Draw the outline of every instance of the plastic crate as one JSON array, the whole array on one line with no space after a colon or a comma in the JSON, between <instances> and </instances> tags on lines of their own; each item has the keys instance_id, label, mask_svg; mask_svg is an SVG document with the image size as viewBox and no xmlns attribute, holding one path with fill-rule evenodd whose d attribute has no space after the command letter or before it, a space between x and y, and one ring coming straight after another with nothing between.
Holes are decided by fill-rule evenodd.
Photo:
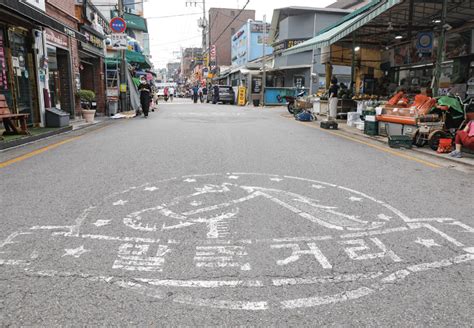
<instances>
[{"instance_id":1,"label":"plastic crate","mask_svg":"<svg viewBox=\"0 0 474 328\"><path fill-rule=\"evenodd\" d=\"M326 129L332 129L336 130L338 129L338 125L337 122L333 121L321 121L320 126L321 128Z\"/></svg>"},{"instance_id":2,"label":"plastic crate","mask_svg":"<svg viewBox=\"0 0 474 328\"><path fill-rule=\"evenodd\" d=\"M404 135L393 135L388 137L388 143L391 148L402 148L411 149L413 140L412 137Z\"/></svg>"},{"instance_id":3,"label":"plastic crate","mask_svg":"<svg viewBox=\"0 0 474 328\"><path fill-rule=\"evenodd\" d=\"M379 130L378 124L379 126L378 122L375 122L365 121L364 128L364 134L374 136L378 135L378 128Z\"/></svg>"}]
</instances>

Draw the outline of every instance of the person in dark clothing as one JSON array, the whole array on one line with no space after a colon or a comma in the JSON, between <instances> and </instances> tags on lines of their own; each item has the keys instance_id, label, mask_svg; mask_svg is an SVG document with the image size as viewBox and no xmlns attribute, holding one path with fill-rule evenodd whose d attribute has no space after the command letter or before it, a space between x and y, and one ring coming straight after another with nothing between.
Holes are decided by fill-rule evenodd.
<instances>
[{"instance_id":1,"label":"person in dark clothing","mask_svg":"<svg viewBox=\"0 0 474 328\"><path fill-rule=\"evenodd\" d=\"M219 100L219 87L218 85L214 85L213 88L213 103L216 104Z\"/></svg>"},{"instance_id":2,"label":"person in dark clothing","mask_svg":"<svg viewBox=\"0 0 474 328\"><path fill-rule=\"evenodd\" d=\"M197 102L199 95L199 88L196 84L196 86L194 86L192 90L193 94L193 99L194 103L198 103Z\"/></svg>"},{"instance_id":3,"label":"person in dark clothing","mask_svg":"<svg viewBox=\"0 0 474 328\"><path fill-rule=\"evenodd\" d=\"M337 97L339 89L338 80L334 77L331 81L331 85L328 92L329 92L329 119L336 119L337 113L337 107L338 99Z\"/></svg>"},{"instance_id":4,"label":"person in dark clothing","mask_svg":"<svg viewBox=\"0 0 474 328\"><path fill-rule=\"evenodd\" d=\"M148 116L150 106L151 96L151 88L149 84L147 82L143 76L140 81L140 86L139 84L138 90L140 93L140 101L144 116L146 119Z\"/></svg>"}]
</instances>

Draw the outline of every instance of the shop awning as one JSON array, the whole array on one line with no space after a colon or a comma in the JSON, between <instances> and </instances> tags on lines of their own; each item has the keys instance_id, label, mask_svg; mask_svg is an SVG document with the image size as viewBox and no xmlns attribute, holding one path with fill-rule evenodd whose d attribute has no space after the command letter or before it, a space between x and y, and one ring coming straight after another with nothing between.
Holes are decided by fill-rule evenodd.
<instances>
[{"instance_id":1,"label":"shop awning","mask_svg":"<svg viewBox=\"0 0 474 328\"><path fill-rule=\"evenodd\" d=\"M375 18L391 8L403 2L403 0L388 0L384 1L376 0L370 3L366 6L345 17L340 21L331 27L322 31L315 37L287 50L283 51L283 55L289 55L299 53L329 46L340 40L371 21Z\"/></svg>"},{"instance_id":2,"label":"shop awning","mask_svg":"<svg viewBox=\"0 0 474 328\"><path fill-rule=\"evenodd\" d=\"M142 68L151 68L152 64L148 58L142 54L137 52L126 50L126 59L128 63L134 63L138 64ZM108 56L106 59L106 63L112 63L119 62L120 60L120 52L118 52L113 56Z\"/></svg>"},{"instance_id":3,"label":"shop awning","mask_svg":"<svg viewBox=\"0 0 474 328\"><path fill-rule=\"evenodd\" d=\"M128 13L124 13L123 18L126 21L127 25L127 29L136 30L147 32L148 32L147 24L146 19L140 16ZM112 17L117 17L118 15L117 11L112 11Z\"/></svg>"}]
</instances>

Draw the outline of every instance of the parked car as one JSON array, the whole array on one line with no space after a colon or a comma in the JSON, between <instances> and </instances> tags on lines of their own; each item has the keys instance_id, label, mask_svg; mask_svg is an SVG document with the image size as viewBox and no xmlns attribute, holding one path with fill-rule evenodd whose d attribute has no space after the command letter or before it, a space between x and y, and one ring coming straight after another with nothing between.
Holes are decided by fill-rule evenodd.
<instances>
[{"instance_id":1,"label":"parked car","mask_svg":"<svg viewBox=\"0 0 474 328\"><path fill-rule=\"evenodd\" d=\"M235 102L235 93L232 87L233 86L225 85L219 85L219 96L217 101L215 101L214 96L214 87L209 88L208 90L207 97L206 99L207 103L212 102L214 104L218 102L221 102L225 104L229 104L233 105Z\"/></svg>"}]
</instances>

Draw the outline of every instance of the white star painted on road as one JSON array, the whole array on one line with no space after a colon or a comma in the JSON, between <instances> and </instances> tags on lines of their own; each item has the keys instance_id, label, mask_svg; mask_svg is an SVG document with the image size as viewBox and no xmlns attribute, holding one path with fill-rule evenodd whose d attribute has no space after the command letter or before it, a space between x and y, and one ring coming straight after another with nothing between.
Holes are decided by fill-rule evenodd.
<instances>
[{"instance_id":1,"label":"white star painted on road","mask_svg":"<svg viewBox=\"0 0 474 328\"><path fill-rule=\"evenodd\" d=\"M236 180L240 178L237 176L232 175L227 178L231 179Z\"/></svg>"},{"instance_id":2,"label":"white star painted on road","mask_svg":"<svg viewBox=\"0 0 474 328\"><path fill-rule=\"evenodd\" d=\"M98 227L104 226L110 224L111 220L98 220L94 223L93 224Z\"/></svg>"},{"instance_id":3,"label":"white star painted on road","mask_svg":"<svg viewBox=\"0 0 474 328\"><path fill-rule=\"evenodd\" d=\"M380 214L379 213L378 218L385 221L391 221L389 220L393 218L384 214Z\"/></svg>"},{"instance_id":4,"label":"white star painted on road","mask_svg":"<svg viewBox=\"0 0 474 328\"><path fill-rule=\"evenodd\" d=\"M83 254L90 251L90 250L85 250L83 245L75 249L65 249L65 253L66 252L63 256L72 256L76 258L78 258Z\"/></svg>"},{"instance_id":5,"label":"white star painted on road","mask_svg":"<svg viewBox=\"0 0 474 328\"><path fill-rule=\"evenodd\" d=\"M184 182L193 183L191 182L196 182L196 180L194 179L187 178L189 179L184 180Z\"/></svg>"},{"instance_id":6,"label":"white star painted on road","mask_svg":"<svg viewBox=\"0 0 474 328\"><path fill-rule=\"evenodd\" d=\"M149 191L152 192L157 190L160 188L156 187L152 186L154 187L147 187L143 190L145 191Z\"/></svg>"},{"instance_id":7,"label":"white star painted on road","mask_svg":"<svg viewBox=\"0 0 474 328\"><path fill-rule=\"evenodd\" d=\"M125 205L128 201L120 200L117 201L112 204L115 206L121 206Z\"/></svg>"},{"instance_id":8,"label":"white star painted on road","mask_svg":"<svg viewBox=\"0 0 474 328\"><path fill-rule=\"evenodd\" d=\"M312 188L319 189L323 189L326 187L319 185L314 184L313 183Z\"/></svg>"},{"instance_id":9,"label":"white star painted on road","mask_svg":"<svg viewBox=\"0 0 474 328\"><path fill-rule=\"evenodd\" d=\"M270 178L271 181L274 181L279 182L283 180L284 179L278 178Z\"/></svg>"},{"instance_id":10,"label":"white star painted on road","mask_svg":"<svg viewBox=\"0 0 474 328\"><path fill-rule=\"evenodd\" d=\"M419 236L418 239L414 242L429 248L436 246L440 247L442 246L438 244L432 239L421 239Z\"/></svg>"},{"instance_id":11,"label":"white star painted on road","mask_svg":"<svg viewBox=\"0 0 474 328\"><path fill-rule=\"evenodd\" d=\"M355 202L361 202L362 200L362 198L352 196L352 197L349 198L350 201Z\"/></svg>"}]
</instances>

